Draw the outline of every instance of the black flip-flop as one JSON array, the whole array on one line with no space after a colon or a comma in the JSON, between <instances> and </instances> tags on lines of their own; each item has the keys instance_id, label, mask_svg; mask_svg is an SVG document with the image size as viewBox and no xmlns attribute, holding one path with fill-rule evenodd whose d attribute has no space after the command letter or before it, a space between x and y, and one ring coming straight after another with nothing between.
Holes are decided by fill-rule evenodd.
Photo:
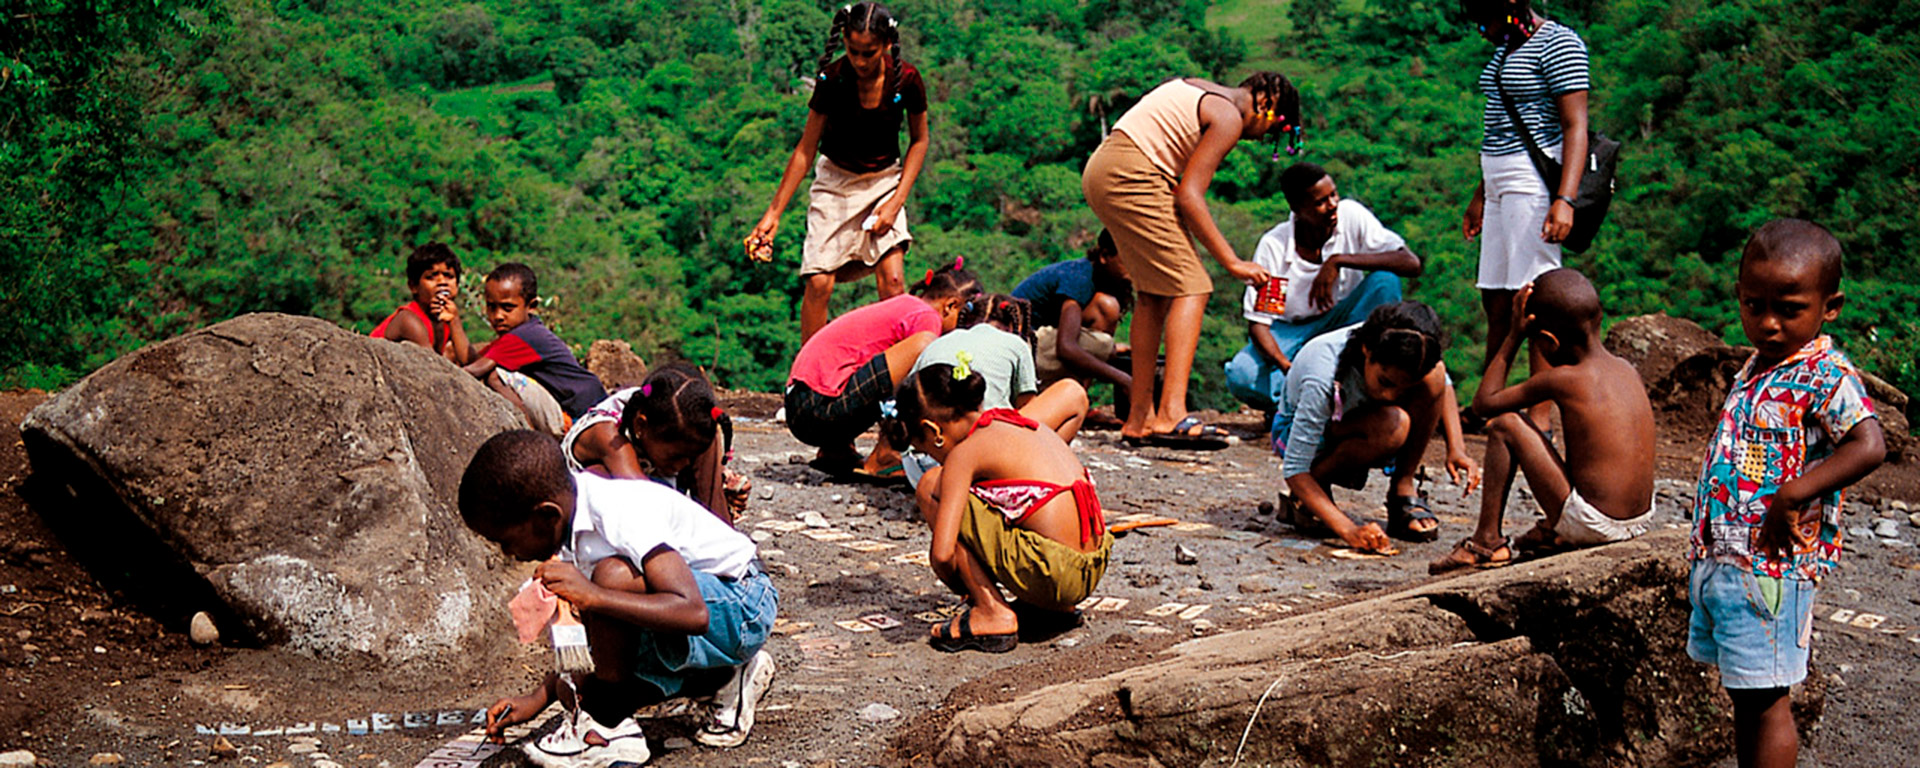
<instances>
[{"instance_id":1,"label":"black flip-flop","mask_svg":"<svg viewBox=\"0 0 1920 768\"><path fill-rule=\"evenodd\" d=\"M1150 446L1189 450L1203 450L1208 451L1221 450L1229 447L1226 432L1217 426L1204 424L1197 416L1189 415L1168 432L1157 432L1142 436L1122 436L1123 442L1132 447ZM1191 431L1196 427L1200 428L1198 433Z\"/></svg>"},{"instance_id":2,"label":"black flip-flop","mask_svg":"<svg viewBox=\"0 0 1920 768\"><path fill-rule=\"evenodd\" d=\"M1420 543L1432 542L1439 538L1439 520L1431 511L1428 501L1422 496L1389 495L1386 504L1388 523L1386 530L1389 537L1409 542ZM1429 520L1434 522L1434 526L1424 531L1412 529L1412 523L1416 520Z\"/></svg>"},{"instance_id":3,"label":"black flip-flop","mask_svg":"<svg viewBox=\"0 0 1920 768\"><path fill-rule=\"evenodd\" d=\"M936 650L949 653L971 650L997 654L1012 651L1019 644L1017 633L986 635L977 635L972 632L970 619L972 609L968 608L961 613L957 621L957 634L949 634L949 624L944 623L936 626L929 644Z\"/></svg>"},{"instance_id":4,"label":"black flip-flop","mask_svg":"<svg viewBox=\"0 0 1920 768\"><path fill-rule=\"evenodd\" d=\"M817 456L807 462L807 466L828 476L835 479L844 478L854 472L860 465L856 462L850 462L839 460L826 456Z\"/></svg>"}]
</instances>

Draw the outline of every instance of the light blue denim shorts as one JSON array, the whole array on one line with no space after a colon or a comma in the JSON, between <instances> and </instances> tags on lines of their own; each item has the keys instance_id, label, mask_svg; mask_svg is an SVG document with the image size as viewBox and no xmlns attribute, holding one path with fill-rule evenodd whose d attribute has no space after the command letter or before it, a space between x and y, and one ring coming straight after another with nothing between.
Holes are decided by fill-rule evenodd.
<instances>
[{"instance_id":1,"label":"light blue denim shorts","mask_svg":"<svg viewBox=\"0 0 1920 768\"><path fill-rule=\"evenodd\" d=\"M731 581L694 569L693 574L709 613L708 629L703 635L682 635L665 632L649 631L641 634L635 676L656 686L668 697L677 695L692 670L734 667L743 664L762 648L768 637L777 613L778 594L770 579L756 564L747 576Z\"/></svg>"},{"instance_id":2,"label":"light blue denim shorts","mask_svg":"<svg viewBox=\"0 0 1920 768\"><path fill-rule=\"evenodd\" d=\"M1766 689L1790 687L1803 681L1808 671L1812 625L1812 611L1817 588L1813 582L1788 577L1781 582L1779 611L1771 610L1750 567L1707 560L1693 561L1688 593L1692 607L1687 652L1693 659L1719 666L1723 686L1729 689Z\"/></svg>"}]
</instances>

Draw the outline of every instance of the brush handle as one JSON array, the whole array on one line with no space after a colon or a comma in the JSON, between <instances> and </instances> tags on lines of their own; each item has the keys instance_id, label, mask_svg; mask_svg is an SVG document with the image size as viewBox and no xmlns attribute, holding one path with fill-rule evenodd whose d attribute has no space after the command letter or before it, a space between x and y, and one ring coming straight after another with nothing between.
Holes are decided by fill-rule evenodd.
<instances>
[{"instance_id":1,"label":"brush handle","mask_svg":"<svg viewBox=\"0 0 1920 768\"><path fill-rule=\"evenodd\" d=\"M578 609L566 599L557 599L557 610L553 623L557 625L569 624L576 625L582 624L578 614Z\"/></svg>"}]
</instances>

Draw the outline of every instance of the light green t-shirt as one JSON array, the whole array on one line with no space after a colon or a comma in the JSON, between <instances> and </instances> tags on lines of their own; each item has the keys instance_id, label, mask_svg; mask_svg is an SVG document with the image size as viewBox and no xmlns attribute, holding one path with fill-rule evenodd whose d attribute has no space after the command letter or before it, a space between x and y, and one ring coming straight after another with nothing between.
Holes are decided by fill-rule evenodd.
<instances>
[{"instance_id":1,"label":"light green t-shirt","mask_svg":"<svg viewBox=\"0 0 1920 768\"><path fill-rule=\"evenodd\" d=\"M909 375L927 366L942 363L953 365L958 363L957 353L964 350L971 355L970 367L985 378L986 394L982 405L984 409L1013 408L1012 397L1037 392L1035 365L1032 347L1022 338L984 322L970 328L949 333L936 340L923 351Z\"/></svg>"}]
</instances>

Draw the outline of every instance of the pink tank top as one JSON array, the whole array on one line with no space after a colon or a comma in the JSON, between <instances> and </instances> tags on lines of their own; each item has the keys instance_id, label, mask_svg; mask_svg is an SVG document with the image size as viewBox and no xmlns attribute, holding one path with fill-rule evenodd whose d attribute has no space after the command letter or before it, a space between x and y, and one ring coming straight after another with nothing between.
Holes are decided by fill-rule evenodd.
<instances>
[{"instance_id":1,"label":"pink tank top","mask_svg":"<svg viewBox=\"0 0 1920 768\"><path fill-rule=\"evenodd\" d=\"M1115 123L1113 130L1124 133L1162 173L1177 181L1199 140L1202 129L1198 113L1198 104L1207 91L1177 77L1155 88L1143 97Z\"/></svg>"}]
</instances>

